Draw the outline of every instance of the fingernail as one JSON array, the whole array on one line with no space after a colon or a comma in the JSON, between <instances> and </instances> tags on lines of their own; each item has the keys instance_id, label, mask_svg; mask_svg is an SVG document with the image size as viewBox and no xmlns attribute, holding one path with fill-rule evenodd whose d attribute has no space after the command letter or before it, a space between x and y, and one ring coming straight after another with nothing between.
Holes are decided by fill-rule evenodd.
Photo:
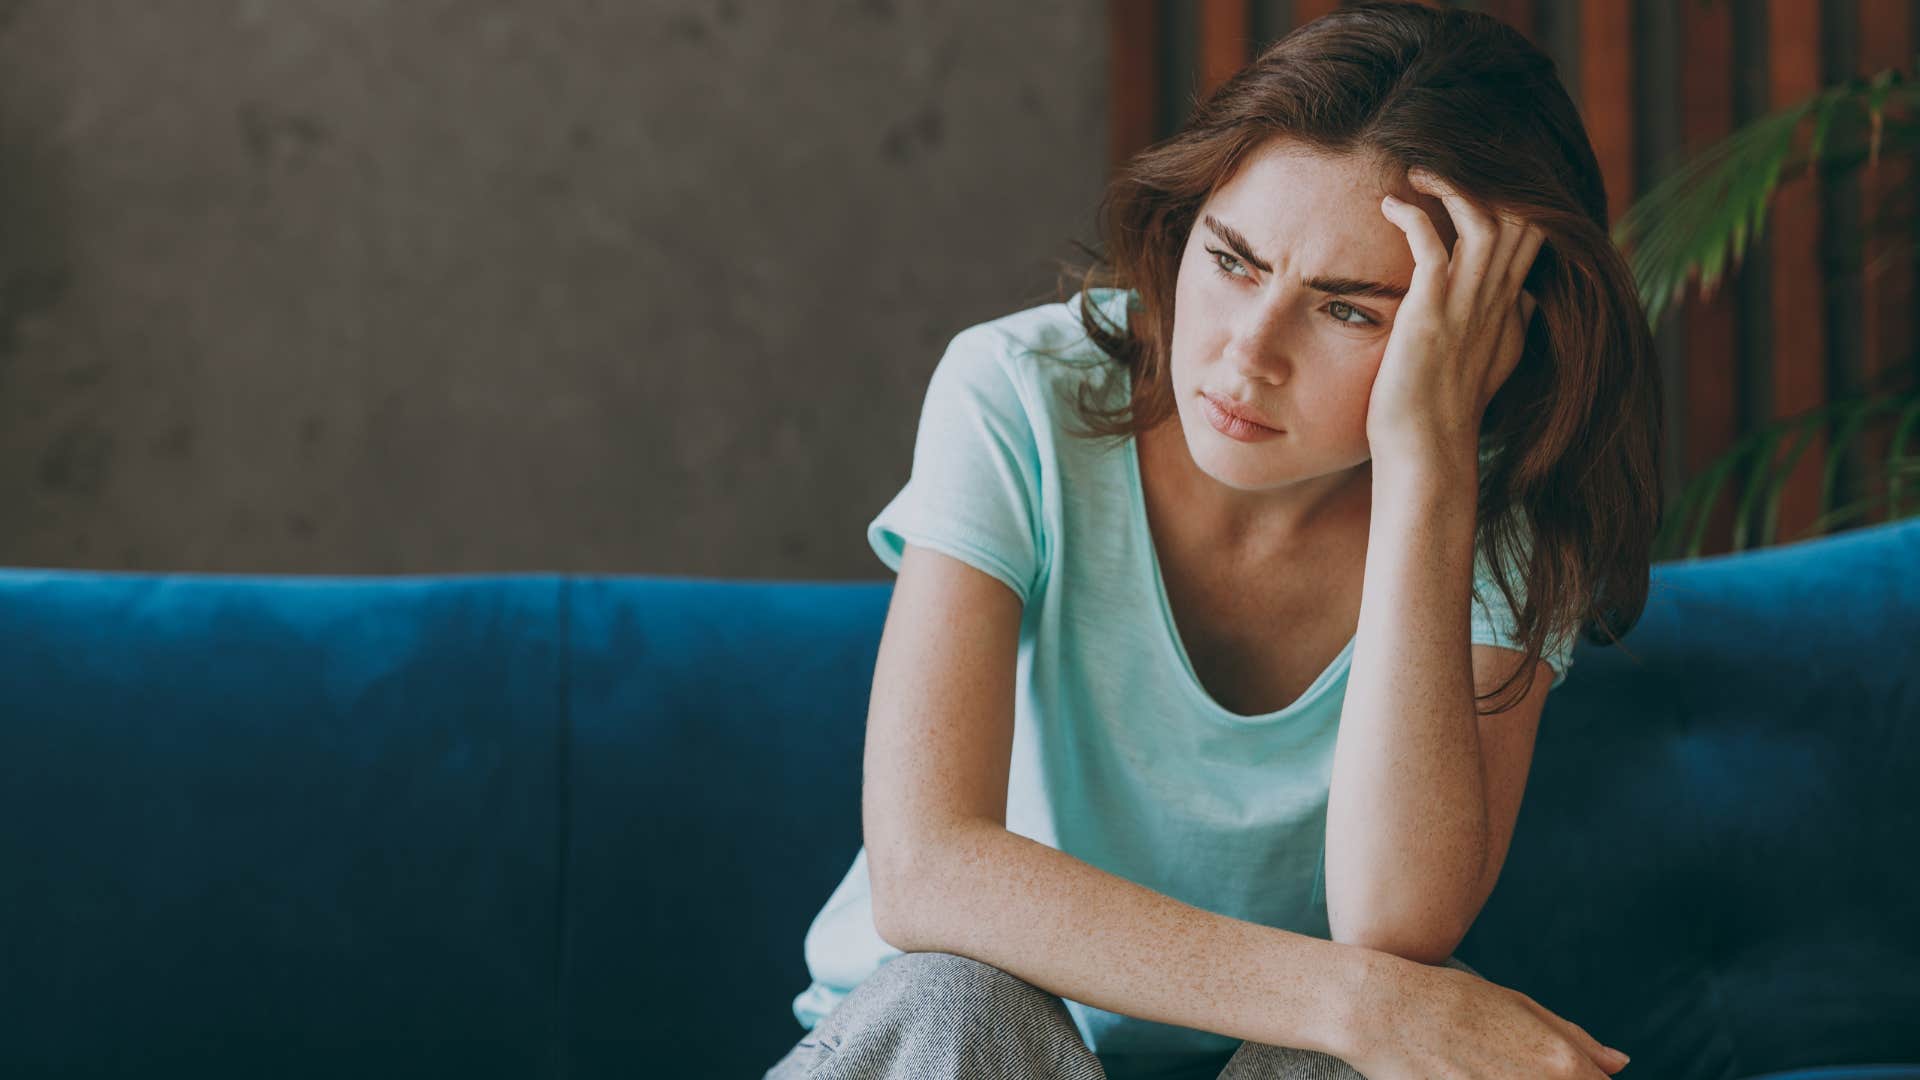
<instances>
[{"instance_id":1,"label":"fingernail","mask_svg":"<svg viewBox=\"0 0 1920 1080\"><path fill-rule=\"evenodd\" d=\"M1629 1055L1617 1049L1611 1048L1614 1054L1619 1057L1623 1064L1627 1063L1630 1059Z\"/></svg>"}]
</instances>

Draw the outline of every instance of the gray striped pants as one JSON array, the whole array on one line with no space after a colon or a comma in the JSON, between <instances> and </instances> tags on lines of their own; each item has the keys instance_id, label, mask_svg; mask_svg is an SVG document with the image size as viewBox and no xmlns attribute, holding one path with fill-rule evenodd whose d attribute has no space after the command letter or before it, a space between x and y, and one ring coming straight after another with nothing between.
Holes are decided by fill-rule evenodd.
<instances>
[{"instance_id":1,"label":"gray striped pants","mask_svg":"<svg viewBox=\"0 0 1920 1080\"><path fill-rule=\"evenodd\" d=\"M763 1080L1123 1080L1366 1080L1341 1059L1319 1052L1244 1041L1231 1054L1164 1060L1098 1058L1086 1045L1061 998L985 962L945 952L906 952L891 959L866 978L764 1075ZM1444 965L1479 974L1452 956Z\"/></svg>"}]
</instances>

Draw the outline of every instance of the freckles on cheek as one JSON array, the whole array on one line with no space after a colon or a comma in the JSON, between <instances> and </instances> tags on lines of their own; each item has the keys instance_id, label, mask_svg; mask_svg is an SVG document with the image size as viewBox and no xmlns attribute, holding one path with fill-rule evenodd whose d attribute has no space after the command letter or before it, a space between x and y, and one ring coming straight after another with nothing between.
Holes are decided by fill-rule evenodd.
<instances>
[{"instance_id":1,"label":"freckles on cheek","mask_svg":"<svg viewBox=\"0 0 1920 1080\"><path fill-rule=\"evenodd\" d=\"M1330 391L1323 400L1329 416L1339 416L1350 420L1357 417L1359 422L1364 422L1371 395L1372 380L1371 373L1365 381L1344 383Z\"/></svg>"}]
</instances>

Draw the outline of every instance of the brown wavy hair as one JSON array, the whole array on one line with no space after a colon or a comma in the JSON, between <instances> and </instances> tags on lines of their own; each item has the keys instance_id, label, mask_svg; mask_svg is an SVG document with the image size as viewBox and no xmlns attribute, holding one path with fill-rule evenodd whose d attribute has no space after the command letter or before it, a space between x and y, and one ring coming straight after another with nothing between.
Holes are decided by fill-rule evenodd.
<instances>
[{"instance_id":1,"label":"brown wavy hair","mask_svg":"<svg viewBox=\"0 0 1920 1080\"><path fill-rule=\"evenodd\" d=\"M1650 551L1664 505L1659 467L1663 408L1655 344L1628 265L1610 238L1602 175L1585 129L1549 58L1511 27L1480 12L1363 0L1295 28L1199 102L1179 132L1137 154L1114 174L1099 208L1103 252L1082 247L1095 262L1081 270L1079 318L1091 342L1132 375L1130 401L1104 407L1084 394L1075 409L1090 436L1135 436L1174 414L1170 362L1176 278L1183 249L1202 205L1263 143L1280 136L1318 151L1431 170L1478 204L1531 221L1547 236L1522 286L1538 300L1519 364L1488 403L1481 426L1476 536L1525 643L1527 661L1483 701L1524 680L1514 697L1487 712L1503 711L1529 692L1546 642L1577 631L1594 644L1616 643L1639 620L1649 591ZM1102 317L1088 289L1128 288L1137 294L1123 328ZM1524 583L1524 604L1515 606L1514 574Z\"/></svg>"}]
</instances>

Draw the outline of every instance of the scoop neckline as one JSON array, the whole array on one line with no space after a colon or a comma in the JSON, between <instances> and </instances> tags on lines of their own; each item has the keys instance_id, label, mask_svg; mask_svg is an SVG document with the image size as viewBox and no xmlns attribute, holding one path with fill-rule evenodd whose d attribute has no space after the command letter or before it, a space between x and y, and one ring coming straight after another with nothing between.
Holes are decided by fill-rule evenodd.
<instances>
[{"instance_id":1,"label":"scoop neckline","mask_svg":"<svg viewBox=\"0 0 1920 1080\"><path fill-rule=\"evenodd\" d=\"M1143 549L1158 611L1162 652L1182 671L1181 682L1188 697L1215 718L1238 724L1262 724L1289 719L1314 705L1340 676L1348 664L1357 639L1357 630L1334 658L1295 700L1280 709L1260 714L1239 714L1218 703L1201 682L1174 619L1147 513L1141 465L1138 433L1127 436L1127 461L1133 534ZM1130 392L1131 372L1127 372Z\"/></svg>"}]
</instances>

